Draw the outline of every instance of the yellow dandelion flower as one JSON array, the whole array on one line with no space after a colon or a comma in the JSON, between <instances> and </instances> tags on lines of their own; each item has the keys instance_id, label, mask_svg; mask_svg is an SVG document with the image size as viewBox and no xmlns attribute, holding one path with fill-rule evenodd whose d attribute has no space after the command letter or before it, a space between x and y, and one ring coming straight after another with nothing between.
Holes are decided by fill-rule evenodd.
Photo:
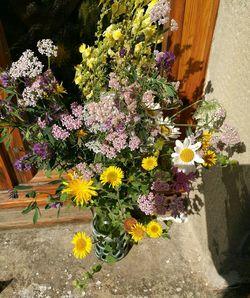
<instances>
[{"instance_id":1,"label":"yellow dandelion flower","mask_svg":"<svg viewBox=\"0 0 250 298\"><path fill-rule=\"evenodd\" d=\"M72 176L71 172L68 174L70 178L70 182L63 182L63 184L67 187L62 190L62 193L66 193L71 195L71 196L75 197L75 202L77 206L83 206L90 202L92 198L92 196L97 196L97 192L95 190L96 188L92 186L93 182L92 180L87 181L80 176L76 175L75 171Z\"/></svg>"},{"instance_id":2,"label":"yellow dandelion flower","mask_svg":"<svg viewBox=\"0 0 250 298\"><path fill-rule=\"evenodd\" d=\"M144 226L140 223L137 223L133 225L132 226L130 229L129 235L130 234L132 235L132 239L137 242L143 239L145 234L145 230L146 230Z\"/></svg>"},{"instance_id":3,"label":"yellow dandelion flower","mask_svg":"<svg viewBox=\"0 0 250 298\"><path fill-rule=\"evenodd\" d=\"M207 150L209 151L206 151L204 155L202 157L204 161L204 163L202 165L205 167L210 167L215 165L217 160L217 158L215 152L211 150Z\"/></svg>"},{"instance_id":4,"label":"yellow dandelion flower","mask_svg":"<svg viewBox=\"0 0 250 298\"><path fill-rule=\"evenodd\" d=\"M92 248L92 242L90 237L88 236L83 232L77 232L74 236L71 242L73 244L74 244L73 252L74 256L78 259L78 258L82 259L86 257L90 252Z\"/></svg>"},{"instance_id":5,"label":"yellow dandelion flower","mask_svg":"<svg viewBox=\"0 0 250 298\"><path fill-rule=\"evenodd\" d=\"M157 222L156 221L153 221L149 222L149 223L146 228L146 233L152 238L157 238L161 236L162 234L162 229L161 225Z\"/></svg>"},{"instance_id":6,"label":"yellow dandelion flower","mask_svg":"<svg viewBox=\"0 0 250 298\"><path fill-rule=\"evenodd\" d=\"M113 188L121 184L122 184L122 179L124 178L124 174L121 168L115 166L111 166L104 170L100 177L101 183L101 184L105 185L103 184L109 183Z\"/></svg>"},{"instance_id":7,"label":"yellow dandelion flower","mask_svg":"<svg viewBox=\"0 0 250 298\"><path fill-rule=\"evenodd\" d=\"M142 163L143 170L144 169L148 171L153 170L156 166L157 168L158 163L157 162L157 158L154 156L148 156L150 157L143 158Z\"/></svg>"},{"instance_id":8,"label":"yellow dandelion flower","mask_svg":"<svg viewBox=\"0 0 250 298\"><path fill-rule=\"evenodd\" d=\"M58 83L56 86L56 93L60 94L64 94L62 93L67 94L67 92L64 87L63 88L62 81L60 85Z\"/></svg>"},{"instance_id":9,"label":"yellow dandelion flower","mask_svg":"<svg viewBox=\"0 0 250 298\"><path fill-rule=\"evenodd\" d=\"M204 150L208 148L210 144L211 143L209 143L212 136L212 135L213 134L208 131L204 131L202 135L202 145L201 149Z\"/></svg>"},{"instance_id":10,"label":"yellow dandelion flower","mask_svg":"<svg viewBox=\"0 0 250 298\"><path fill-rule=\"evenodd\" d=\"M78 129L77 136L78 138L82 138L86 136L87 134L87 132L82 129L80 129L79 131Z\"/></svg>"}]
</instances>

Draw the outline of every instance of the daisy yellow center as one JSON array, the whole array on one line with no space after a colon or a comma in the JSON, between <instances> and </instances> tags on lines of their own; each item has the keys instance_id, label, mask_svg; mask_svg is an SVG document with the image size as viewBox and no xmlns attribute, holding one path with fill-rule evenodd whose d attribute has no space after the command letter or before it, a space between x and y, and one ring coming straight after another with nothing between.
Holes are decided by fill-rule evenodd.
<instances>
[{"instance_id":1,"label":"daisy yellow center","mask_svg":"<svg viewBox=\"0 0 250 298\"><path fill-rule=\"evenodd\" d=\"M170 135L172 131L170 128L163 125L160 126L161 132L162 134L166 135Z\"/></svg>"},{"instance_id":2,"label":"daisy yellow center","mask_svg":"<svg viewBox=\"0 0 250 298\"><path fill-rule=\"evenodd\" d=\"M142 238L144 235L144 230L139 227L137 227L137 228L133 230L133 234L138 238Z\"/></svg>"},{"instance_id":3,"label":"daisy yellow center","mask_svg":"<svg viewBox=\"0 0 250 298\"><path fill-rule=\"evenodd\" d=\"M118 176L116 172L109 172L107 175L107 179L110 183L114 183L118 178Z\"/></svg>"},{"instance_id":4,"label":"daisy yellow center","mask_svg":"<svg viewBox=\"0 0 250 298\"><path fill-rule=\"evenodd\" d=\"M77 240L76 245L76 249L80 251L85 249L86 248L86 244L87 244L85 240L80 238L80 239Z\"/></svg>"},{"instance_id":5,"label":"daisy yellow center","mask_svg":"<svg viewBox=\"0 0 250 298\"><path fill-rule=\"evenodd\" d=\"M180 159L184 162L190 162L192 161L194 157L194 153L193 150L192 150L188 148L184 148L181 152L180 155Z\"/></svg>"},{"instance_id":6,"label":"daisy yellow center","mask_svg":"<svg viewBox=\"0 0 250 298\"><path fill-rule=\"evenodd\" d=\"M154 233L157 233L159 230L158 226L155 225L151 227L151 231Z\"/></svg>"}]
</instances>

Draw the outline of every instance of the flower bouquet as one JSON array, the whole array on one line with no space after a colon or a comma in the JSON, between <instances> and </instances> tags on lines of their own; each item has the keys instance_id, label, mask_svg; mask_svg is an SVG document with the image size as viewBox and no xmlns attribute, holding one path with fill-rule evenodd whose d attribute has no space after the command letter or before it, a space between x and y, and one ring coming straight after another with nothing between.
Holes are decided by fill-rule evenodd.
<instances>
[{"instance_id":1,"label":"flower bouquet","mask_svg":"<svg viewBox=\"0 0 250 298\"><path fill-rule=\"evenodd\" d=\"M46 208L60 208L65 205L69 205L91 209L94 216L92 226L93 238L82 231L77 233L72 241L75 258L84 258L89 254L94 243L96 256L103 261L110 262L119 260L127 254L132 245L142 241L145 236L156 238L160 237L169 238L169 230L173 221L184 222L191 211L192 203L188 196L193 184L198 177L201 169L218 165L223 166L235 162L230 160L233 152L240 143L239 135L235 129L224 123L226 112L216 100L202 98L197 102L192 124L180 123L181 113L189 107L183 105L178 96L179 82L174 82L169 79L169 74L175 58L172 53L159 51L166 31L174 31L178 29L177 23L169 18L170 6L168 0L147 0L115 1L100 0L101 12L97 26L96 39L94 46L82 44L79 49L83 59L76 67L75 83L81 92L78 96L72 97L55 77L50 67L51 62L56 58L57 49L51 40L42 40L37 43L39 53L48 57L48 68L45 72L42 64L32 51L26 50L18 61L13 63L9 69L1 73L0 81L6 95L5 100L0 101L1 133L7 147L11 136L11 129L19 128L29 147L29 152L16 162L15 167L22 172L32 168L43 169L48 173L55 169L61 174L68 172L68 179L61 178L56 182L60 184L55 194L49 196ZM35 199L24 210L24 214L34 209L35 223L38 216L39 207L36 203L36 191L31 191L27 195ZM101 269L99 265L93 267L84 279L76 282L77 286L82 287L87 279Z\"/></svg>"}]
</instances>

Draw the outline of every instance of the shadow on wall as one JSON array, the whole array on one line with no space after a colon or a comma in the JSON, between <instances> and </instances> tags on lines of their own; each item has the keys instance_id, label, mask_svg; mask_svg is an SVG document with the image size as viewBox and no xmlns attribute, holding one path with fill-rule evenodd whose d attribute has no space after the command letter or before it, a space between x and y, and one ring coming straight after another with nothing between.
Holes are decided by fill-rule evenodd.
<instances>
[{"instance_id":1,"label":"shadow on wall","mask_svg":"<svg viewBox=\"0 0 250 298\"><path fill-rule=\"evenodd\" d=\"M209 249L215 266L219 274L228 282L229 286L236 287L241 284L247 290L246 294L250 293L249 289L250 279L250 165L239 165L222 168L216 168L203 172L203 182L201 192L204 192L207 227ZM232 297L229 290L223 297Z\"/></svg>"}]
</instances>

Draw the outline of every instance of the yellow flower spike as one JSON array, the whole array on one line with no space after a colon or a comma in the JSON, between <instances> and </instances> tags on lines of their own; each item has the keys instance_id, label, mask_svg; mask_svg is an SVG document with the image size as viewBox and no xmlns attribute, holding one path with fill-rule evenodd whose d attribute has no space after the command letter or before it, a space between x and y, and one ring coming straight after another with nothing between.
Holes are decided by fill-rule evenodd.
<instances>
[{"instance_id":1,"label":"yellow flower spike","mask_svg":"<svg viewBox=\"0 0 250 298\"><path fill-rule=\"evenodd\" d=\"M139 54L142 49L143 43L141 42L135 45L134 53L136 54Z\"/></svg>"},{"instance_id":2,"label":"yellow flower spike","mask_svg":"<svg viewBox=\"0 0 250 298\"><path fill-rule=\"evenodd\" d=\"M132 239L137 242L143 239L145 235L145 230L146 230L144 226L140 223L137 223L133 225L132 226L129 233L130 234L132 235Z\"/></svg>"},{"instance_id":3,"label":"yellow flower spike","mask_svg":"<svg viewBox=\"0 0 250 298\"><path fill-rule=\"evenodd\" d=\"M103 172L100 176L100 180L103 185L107 183L109 183L113 188L122 184L122 179L124 178L124 174L121 168L115 166L111 166L109 167L103 171Z\"/></svg>"},{"instance_id":4,"label":"yellow flower spike","mask_svg":"<svg viewBox=\"0 0 250 298\"><path fill-rule=\"evenodd\" d=\"M150 157L143 158L142 163L142 168L148 171L152 170L156 167L158 166L157 159L155 156L148 156Z\"/></svg>"},{"instance_id":5,"label":"yellow flower spike","mask_svg":"<svg viewBox=\"0 0 250 298\"><path fill-rule=\"evenodd\" d=\"M88 180L83 179L83 177L78 175L74 172L73 174L69 172L68 177L69 175L70 179L68 182L66 181L62 183L66 186L62 191L62 193L64 193L68 194L73 197L75 202L77 206L84 206L88 204L88 203L92 201L92 196L97 196L96 188L92 186L93 182L93 180L86 181Z\"/></svg>"},{"instance_id":6,"label":"yellow flower spike","mask_svg":"<svg viewBox=\"0 0 250 298\"><path fill-rule=\"evenodd\" d=\"M86 44L83 43L79 48L79 52L82 53L86 50Z\"/></svg>"},{"instance_id":7,"label":"yellow flower spike","mask_svg":"<svg viewBox=\"0 0 250 298\"><path fill-rule=\"evenodd\" d=\"M212 132L211 134L209 131L204 131L202 135L202 145L201 149L203 150L206 150L209 146L210 144L209 143L212 136Z\"/></svg>"},{"instance_id":8,"label":"yellow flower spike","mask_svg":"<svg viewBox=\"0 0 250 298\"><path fill-rule=\"evenodd\" d=\"M123 35L120 29L116 29L118 30L113 31L112 36L115 41L121 40L123 37Z\"/></svg>"},{"instance_id":9,"label":"yellow flower spike","mask_svg":"<svg viewBox=\"0 0 250 298\"><path fill-rule=\"evenodd\" d=\"M157 222L153 220L154 221L152 221L147 225L146 229L146 233L152 238L157 238L161 236L163 231L161 225Z\"/></svg>"},{"instance_id":10,"label":"yellow flower spike","mask_svg":"<svg viewBox=\"0 0 250 298\"><path fill-rule=\"evenodd\" d=\"M74 256L78 259L78 258L81 259L85 258L90 252L92 248L92 242L90 237L85 234L87 233L83 232L77 232L74 236L71 242L74 246L73 251Z\"/></svg>"}]
</instances>

